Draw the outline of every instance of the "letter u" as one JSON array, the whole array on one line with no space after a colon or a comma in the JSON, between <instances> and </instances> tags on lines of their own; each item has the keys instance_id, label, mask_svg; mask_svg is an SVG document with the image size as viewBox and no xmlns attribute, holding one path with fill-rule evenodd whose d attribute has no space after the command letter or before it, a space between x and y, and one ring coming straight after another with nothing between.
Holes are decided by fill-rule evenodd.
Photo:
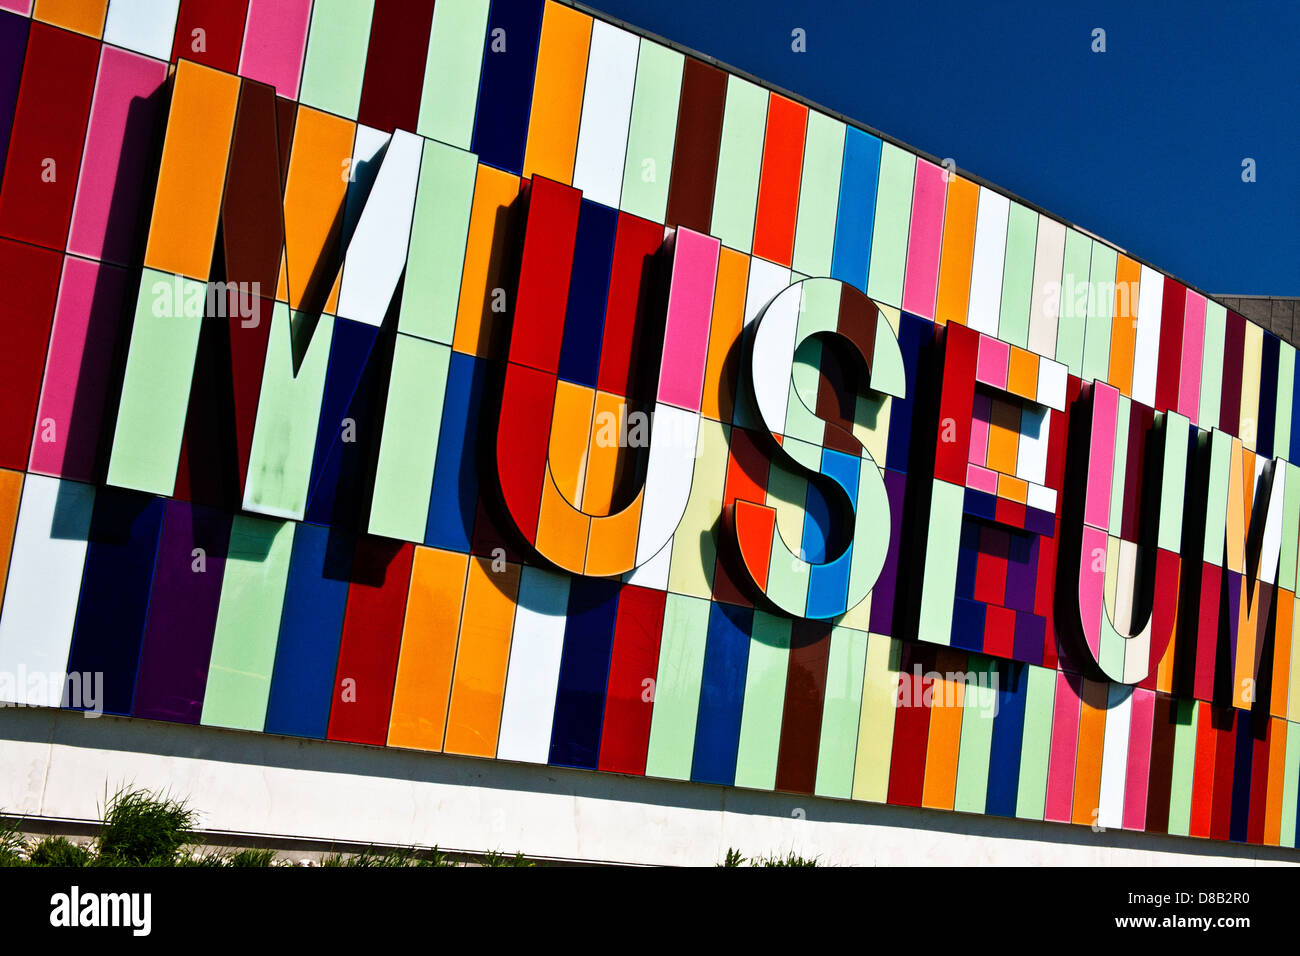
<instances>
[{"instance_id":1,"label":"letter u","mask_svg":"<svg viewBox=\"0 0 1300 956\"><path fill-rule=\"evenodd\" d=\"M582 192L541 177L532 178L518 288L497 433L496 456L503 501L513 523L541 556L569 572L602 576L620 575L652 559L668 543L685 509L692 483L720 241L680 227L669 240L672 262L659 375L655 389L645 481L630 504L610 514L591 514L569 499L556 475L572 463L551 460L573 432L590 435L594 389L565 380L561 373L561 355Z\"/></svg>"},{"instance_id":2,"label":"letter u","mask_svg":"<svg viewBox=\"0 0 1300 956\"><path fill-rule=\"evenodd\" d=\"M1110 386L1097 381L1090 386L1092 403L1077 583L1078 613L1087 647L1104 674L1118 683L1135 684L1145 679L1163 658L1175 625L1181 573L1181 541L1189 420L1171 410L1155 415L1160 471L1145 467L1144 482L1160 481L1158 495L1142 495L1146 502L1158 502L1158 515L1136 515L1137 501L1124 502L1128 473L1138 465L1127 456L1132 402ZM1154 520L1155 549L1123 538L1124 526L1135 527L1134 515L1145 523ZM1154 574L1140 574L1141 565L1154 559ZM1138 581L1151 583L1139 592Z\"/></svg>"}]
</instances>

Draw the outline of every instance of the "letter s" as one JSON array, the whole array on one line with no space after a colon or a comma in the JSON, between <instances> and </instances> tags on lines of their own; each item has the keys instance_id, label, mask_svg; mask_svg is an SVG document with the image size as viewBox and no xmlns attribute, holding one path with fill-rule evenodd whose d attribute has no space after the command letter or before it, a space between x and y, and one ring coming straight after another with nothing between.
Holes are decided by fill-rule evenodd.
<instances>
[{"instance_id":1,"label":"letter s","mask_svg":"<svg viewBox=\"0 0 1300 956\"><path fill-rule=\"evenodd\" d=\"M746 573L771 601L788 614L821 620L837 616L863 601L875 584L887 556L891 525L890 509L881 469L867 449L840 426L818 416L804 401L794 383L794 356L801 343L816 335L835 336L846 342L868 366L870 388L889 396L905 398L906 385L902 354L895 335L873 302L857 289L830 278L812 278L791 285L774 297L759 318L750 358L750 381L762 423L779 443L781 453L809 472L826 477L847 496L854 515L851 542L840 555L823 564L812 564L790 551L777 528L775 509L760 503L738 499L728 514Z\"/></svg>"}]
</instances>

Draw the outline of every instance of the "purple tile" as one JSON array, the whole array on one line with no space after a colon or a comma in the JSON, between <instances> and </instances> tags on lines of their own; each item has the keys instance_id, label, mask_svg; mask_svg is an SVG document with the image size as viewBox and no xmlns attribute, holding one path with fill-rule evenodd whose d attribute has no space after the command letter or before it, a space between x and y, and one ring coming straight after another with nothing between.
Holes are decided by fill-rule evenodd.
<instances>
[{"instance_id":1,"label":"purple tile","mask_svg":"<svg viewBox=\"0 0 1300 956\"><path fill-rule=\"evenodd\" d=\"M1046 631L1046 618L1031 613L1017 612L1016 617L1013 656L1016 660L1024 661L1038 666L1042 665Z\"/></svg>"},{"instance_id":2,"label":"purple tile","mask_svg":"<svg viewBox=\"0 0 1300 956\"><path fill-rule=\"evenodd\" d=\"M229 540L232 516L220 511L174 499L167 502L154 576L132 711L133 716L197 724L200 717ZM201 562L194 549L202 549Z\"/></svg>"},{"instance_id":3,"label":"purple tile","mask_svg":"<svg viewBox=\"0 0 1300 956\"><path fill-rule=\"evenodd\" d=\"M873 592L869 623L870 630L876 633L892 635L894 631L893 624L894 605L899 602L897 595L899 554L901 545L902 531L903 501L906 482L906 474L884 468L883 476L890 505L891 517L891 537L885 562Z\"/></svg>"},{"instance_id":4,"label":"purple tile","mask_svg":"<svg viewBox=\"0 0 1300 956\"><path fill-rule=\"evenodd\" d=\"M0 170L3 169L10 137L25 54L30 22L27 18L0 11Z\"/></svg>"}]
</instances>

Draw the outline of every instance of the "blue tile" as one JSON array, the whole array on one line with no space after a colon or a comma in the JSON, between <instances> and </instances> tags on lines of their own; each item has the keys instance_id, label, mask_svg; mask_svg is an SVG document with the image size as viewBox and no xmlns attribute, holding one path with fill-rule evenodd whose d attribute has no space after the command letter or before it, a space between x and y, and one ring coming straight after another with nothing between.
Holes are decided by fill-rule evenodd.
<instances>
[{"instance_id":1,"label":"blue tile","mask_svg":"<svg viewBox=\"0 0 1300 956\"><path fill-rule=\"evenodd\" d=\"M591 769L597 766L620 585L617 580L575 576L571 584L549 755L550 764Z\"/></svg>"},{"instance_id":2,"label":"blue tile","mask_svg":"<svg viewBox=\"0 0 1300 956\"><path fill-rule=\"evenodd\" d=\"M696 729L691 780L726 785L734 783L753 611L749 608L717 603L711 605Z\"/></svg>"},{"instance_id":3,"label":"blue tile","mask_svg":"<svg viewBox=\"0 0 1300 956\"><path fill-rule=\"evenodd\" d=\"M265 732L324 739L327 730L344 615L347 601L354 538L311 523L296 525L268 703Z\"/></svg>"}]
</instances>

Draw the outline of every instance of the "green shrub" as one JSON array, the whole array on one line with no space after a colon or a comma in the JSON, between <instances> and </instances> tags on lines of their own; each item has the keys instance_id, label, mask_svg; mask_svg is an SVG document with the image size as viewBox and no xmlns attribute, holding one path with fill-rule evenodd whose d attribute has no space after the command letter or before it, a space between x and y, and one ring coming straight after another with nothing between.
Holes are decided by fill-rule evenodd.
<instances>
[{"instance_id":1,"label":"green shrub","mask_svg":"<svg viewBox=\"0 0 1300 956\"><path fill-rule=\"evenodd\" d=\"M172 866L188 868L220 868L228 865L228 858L222 853L216 850L195 847L191 848L182 848L178 853Z\"/></svg>"},{"instance_id":2,"label":"green shrub","mask_svg":"<svg viewBox=\"0 0 1300 956\"><path fill-rule=\"evenodd\" d=\"M350 855L334 853L322 858L319 865L323 867L414 867L418 868L439 867L454 867L459 866L435 845L430 851L421 851L414 847L403 847L384 852L380 852L373 848L367 848L356 854Z\"/></svg>"},{"instance_id":3,"label":"green shrub","mask_svg":"<svg viewBox=\"0 0 1300 956\"><path fill-rule=\"evenodd\" d=\"M16 821L0 822L0 866L18 866L25 865L26 840L20 832Z\"/></svg>"},{"instance_id":4,"label":"green shrub","mask_svg":"<svg viewBox=\"0 0 1300 956\"><path fill-rule=\"evenodd\" d=\"M785 857L773 856L756 861L754 865L760 865L766 867L814 867L818 865L815 858L803 858L791 851Z\"/></svg>"},{"instance_id":5,"label":"green shrub","mask_svg":"<svg viewBox=\"0 0 1300 956\"><path fill-rule=\"evenodd\" d=\"M226 866L238 868L247 867L269 867L274 864L276 857L274 849L255 849L249 848L240 850L232 854L225 862Z\"/></svg>"},{"instance_id":6,"label":"green shrub","mask_svg":"<svg viewBox=\"0 0 1300 956\"><path fill-rule=\"evenodd\" d=\"M791 851L783 857L778 855L766 857L756 857L749 861L749 865L753 867L814 867L818 865L816 858L804 858ZM747 858L734 848L727 850L723 863L716 864L720 867L740 867L745 865Z\"/></svg>"},{"instance_id":7,"label":"green shrub","mask_svg":"<svg viewBox=\"0 0 1300 956\"><path fill-rule=\"evenodd\" d=\"M535 865L532 861L527 860L521 851L512 856L496 851L490 851L479 858L480 865L487 867L531 867Z\"/></svg>"},{"instance_id":8,"label":"green shrub","mask_svg":"<svg viewBox=\"0 0 1300 956\"><path fill-rule=\"evenodd\" d=\"M181 847L188 839L198 817L185 801L139 789L123 789L109 800L96 848L101 865L139 865L168 866L176 864Z\"/></svg>"},{"instance_id":9,"label":"green shrub","mask_svg":"<svg viewBox=\"0 0 1300 956\"><path fill-rule=\"evenodd\" d=\"M30 865L45 867L85 867L94 863L90 849L73 843L61 836L50 836L41 840L32 848L29 859Z\"/></svg>"}]
</instances>

